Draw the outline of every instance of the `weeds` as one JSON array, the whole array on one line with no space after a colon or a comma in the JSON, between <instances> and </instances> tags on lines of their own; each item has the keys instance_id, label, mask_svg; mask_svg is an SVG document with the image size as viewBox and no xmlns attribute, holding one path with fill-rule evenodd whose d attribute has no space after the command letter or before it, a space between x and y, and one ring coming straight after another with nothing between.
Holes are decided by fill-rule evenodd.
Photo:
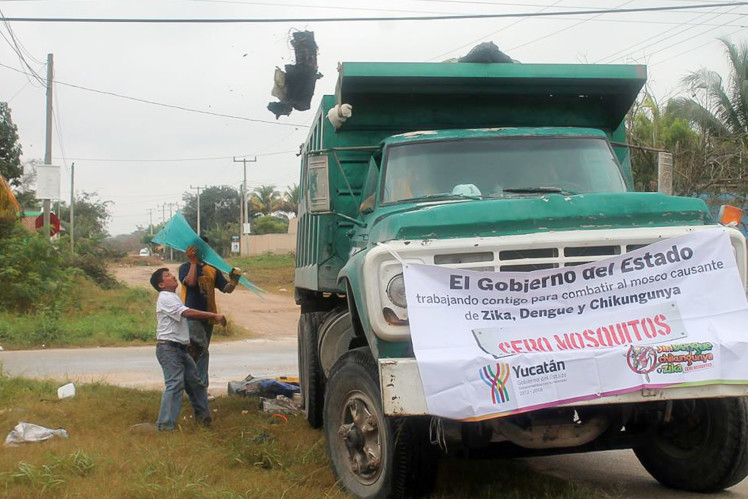
<instances>
[{"instance_id":1,"label":"weeds","mask_svg":"<svg viewBox=\"0 0 748 499\"><path fill-rule=\"evenodd\" d=\"M88 475L95 466L92 458L81 448L69 455L62 457L53 457L50 464L35 465L21 460L13 471L0 473L0 484L6 488L14 484L26 487L44 494L67 483L69 475L82 477Z\"/></svg>"},{"instance_id":2,"label":"weeds","mask_svg":"<svg viewBox=\"0 0 748 499\"><path fill-rule=\"evenodd\" d=\"M290 415L286 424L276 424L276 418L258 411L258 398L218 398L210 404L215 409L213 426L206 430L191 422L184 423L179 431L169 434L132 432L130 428L135 424L156 419L160 398L160 392L118 388L103 384L78 385L76 398L59 401L54 399L57 384L0 376L0 431L9 431L20 419L51 427L64 427L71 437L0 450L0 497L34 497L44 495L59 497L195 497L241 499L294 497L315 498L344 498L330 468L321 432L308 427L303 417ZM522 463L510 460L476 461L446 459L441 462L435 498L527 497L579 499L601 495L551 477L540 478Z\"/></svg>"},{"instance_id":3,"label":"weeds","mask_svg":"<svg viewBox=\"0 0 748 499\"><path fill-rule=\"evenodd\" d=\"M245 273L246 278L255 284L269 291L276 293L292 293L294 285L294 274L295 258L292 253L284 254L280 254L264 253L266 254L248 257L233 257L228 262L233 266L241 268Z\"/></svg>"}]
</instances>

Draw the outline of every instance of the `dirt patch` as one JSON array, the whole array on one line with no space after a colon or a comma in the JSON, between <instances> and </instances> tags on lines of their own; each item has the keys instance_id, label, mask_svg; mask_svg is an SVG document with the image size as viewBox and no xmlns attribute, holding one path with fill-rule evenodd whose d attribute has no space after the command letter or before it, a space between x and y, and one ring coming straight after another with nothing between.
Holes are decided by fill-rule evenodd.
<instances>
[{"instance_id":1,"label":"dirt patch","mask_svg":"<svg viewBox=\"0 0 748 499\"><path fill-rule=\"evenodd\" d=\"M217 304L220 312L226 315L236 324L253 333L255 337L271 339L279 339L296 338L297 324L300 312L299 307L295 304L292 296L267 293L259 297L241 285L231 294L216 293ZM165 264L132 266L119 264L111 268L117 279L130 286L150 287L149 279L151 274L158 268L166 266L175 274L178 269L178 264Z\"/></svg>"}]
</instances>

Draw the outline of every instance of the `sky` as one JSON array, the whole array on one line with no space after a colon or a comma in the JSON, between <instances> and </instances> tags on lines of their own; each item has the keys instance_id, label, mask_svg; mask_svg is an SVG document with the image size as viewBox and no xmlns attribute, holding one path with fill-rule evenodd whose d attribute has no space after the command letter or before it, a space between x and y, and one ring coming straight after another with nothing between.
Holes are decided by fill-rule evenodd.
<instances>
[{"instance_id":1,"label":"sky","mask_svg":"<svg viewBox=\"0 0 748 499\"><path fill-rule=\"evenodd\" d=\"M75 164L75 193L95 193L99 200L111 201L110 235L130 233L175 212L183 194L199 186L228 185L238 189L243 179L243 165L233 158L257 159L246 164L248 189L272 183L281 192L299 179L299 146L305 140L321 96L334 93L339 61L439 62L463 55L480 42L492 41L513 58L524 63L631 63L648 65L650 90L660 102L683 92L679 81L690 72L706 66L727 77L728 65L720 36L740 44L748 38L748 4L701 8L697 10L536 17L415 21L318 22L314 18L369 17L403 17L421 15L554 13L588 9L621 9L718 3L714 0L377 0L279 0L275 1L221 0L0 0L0 15L5 17L154 18L203 19L211 18L292 19L296 21L255 24L140 24L11 22L0 25L0 101L8 101L23 150L22 161L44 160L46 91L28 67L45 79L47 54L54 54L54 122L51 163L62 166L61 198L69 201L71 165ZM276 118L266 107L271 100L274 69L294 62L290 36L296 30L313 30L319 48L318 65L323 77L318 80L311 110ZM11 34L21 48L22 58L12 43Z\"/></svg>"}]
</instances>

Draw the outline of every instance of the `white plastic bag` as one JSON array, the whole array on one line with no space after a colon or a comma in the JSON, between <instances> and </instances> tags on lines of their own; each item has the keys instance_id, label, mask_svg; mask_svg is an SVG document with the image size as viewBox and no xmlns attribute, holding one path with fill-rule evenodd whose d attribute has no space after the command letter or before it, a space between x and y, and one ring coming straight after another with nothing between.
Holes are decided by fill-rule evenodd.
<instances>
[{"instance_id":1,"label":"white plastic bag","mask_svg":"<svg viewBox=\"0 0 748 499\"><path fill-rule=\"evenodd\" d=\"M7 436L4 445L7 446L16 446L21 443L45 441L55 436L59 436L64 438L68 438L68 432L62 428L56 429L51 429L35 424L23 422L19 422Z\"/></svg>"},{"instance_id":2,"label":"white plastic bag","mask_svg":"<svg viewBox=\"0 0 748 499\"><path fill-rule=\"evenodd\" d=\"M69 383L58 388L58 398L61 399L72 397L74 397L76 393L75 385L73 383Z\"/></svg>"}]
</instances>

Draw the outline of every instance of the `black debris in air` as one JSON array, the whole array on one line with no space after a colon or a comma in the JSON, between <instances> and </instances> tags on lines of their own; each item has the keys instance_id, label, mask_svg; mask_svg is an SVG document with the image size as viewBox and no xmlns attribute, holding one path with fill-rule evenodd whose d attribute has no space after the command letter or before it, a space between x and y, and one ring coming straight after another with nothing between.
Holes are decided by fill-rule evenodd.
<instances>
[{"instance_id":1,"label":"black debris in air","mask_svg":"<svg viewBox=\"0 0 748 499\"><path fill-rule=\"evenodd\" d=\"M318 72L317 59L318 46L314 40L314 33L310 31L293 32L291 44L295 52L295 64L285 66L285 71L276 68L275 77L275 84L272 92L273 96L278 98L279 102L270 102L267 107L270 111L274 113L277 119L282 115L289 115L293 109L301 111L308 110L315 88L316 80L323 76Z\"/></svg>"},{"instance_id":2,"label":"black debris in air","mask_svg":"<svg viewBox=\"0 0 748 499\"><path fill-rule=\"evenodd\" d=\"M458 59L458 63L511 63L515 62L513 59L499 49L497 45L493 42L485 42L476 46L466 55Z\"/></svg>"}]
</instances>

